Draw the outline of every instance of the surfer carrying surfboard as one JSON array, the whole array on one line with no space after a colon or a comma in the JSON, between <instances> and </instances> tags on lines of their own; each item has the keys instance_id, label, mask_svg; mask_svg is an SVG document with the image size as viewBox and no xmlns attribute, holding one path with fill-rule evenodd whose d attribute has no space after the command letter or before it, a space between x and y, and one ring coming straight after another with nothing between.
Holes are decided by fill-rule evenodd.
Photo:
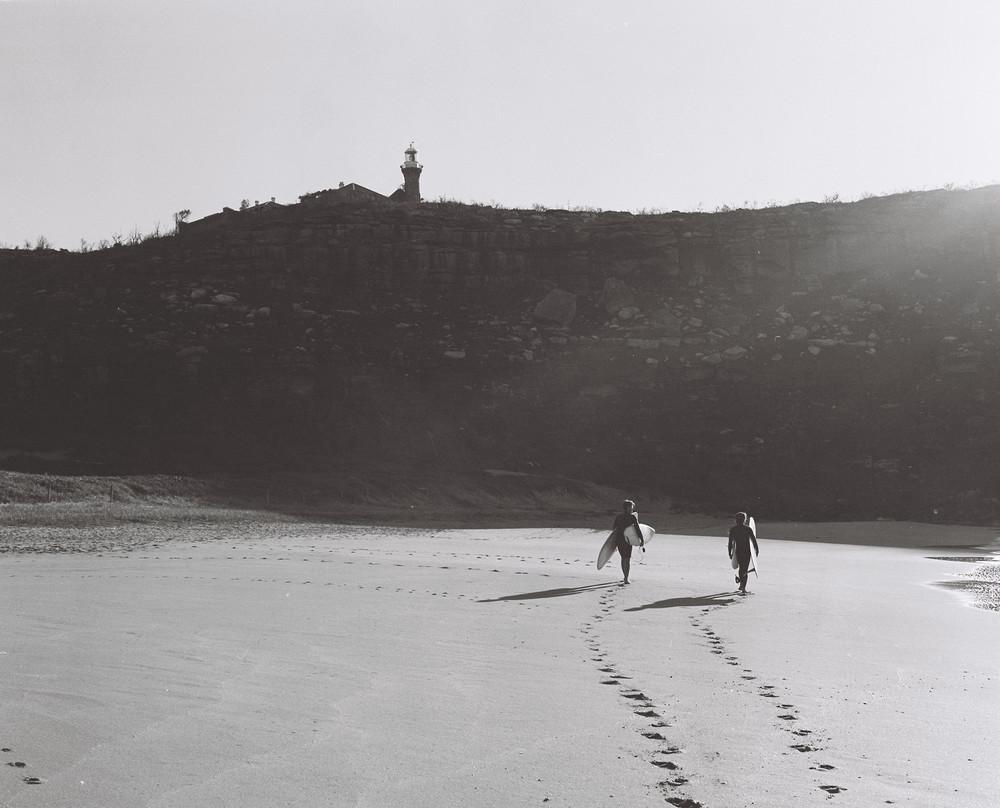
<instances>
[{"instance_id":1,"label":"surfer carrying surfboard","mask_svg":"<svg viewBox=\"0 0 1000 808\"><path fill-rule=\"evenodd\" d=\"M613 533L615 541L621 560L621 565L624 578L623 583L629 584L630 561L633 546L625 536L625 530L630 526L634 526L640 538L640 545L645 553L644 542L636 513L636 506L634 501L627 499L622 502L622 512L616 515L613 526Z\"/></svg>"},{"instance_id":2,"label":"surfer carrying surfboard","mask_svg":"<svg viewBox=\"0 0 1000 808\"><path fill-rule=\"evenodd\" d=\"M746 587L752 554L757 555L759 551L754 531L747 525L747 513L741 512L735 515L735 524L729 529L728 552L730 559L735 559L738 564L737 578L741 595L746 593Z\"/></svg>"}]
</instances>

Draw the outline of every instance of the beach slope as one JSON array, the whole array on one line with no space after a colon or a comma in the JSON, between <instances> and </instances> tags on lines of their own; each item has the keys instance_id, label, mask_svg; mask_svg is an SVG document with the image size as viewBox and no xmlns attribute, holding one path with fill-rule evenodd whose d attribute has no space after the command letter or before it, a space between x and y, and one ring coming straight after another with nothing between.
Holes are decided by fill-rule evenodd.
<instances>
[{"instance_id":1,"label":"beach slope","mask_svg":"<svg viewBox=\"0 0 1000 808\"><path fill-rule=\"evenodd\" d=\"M19 529L0 534L12 551L0 556L0 762L0 805L54 808L319 805L330 806L702 806L706 808L905 805L972 807L994 805L997 781L990 759L1000 707L1000 649L995 642L998 613L969 607L957 594L933 585L971 567L916 548L762 539L763 576L737 597L723 537L659 536L646 554L635 553L631 586L618 585L617 558L599 573L593 563L605 531L540 529L450 530L356 527L249 517L215 523L134 525L123 533ZM52 552L72 542L89 552Z\"/></svg>"}]
</instances>

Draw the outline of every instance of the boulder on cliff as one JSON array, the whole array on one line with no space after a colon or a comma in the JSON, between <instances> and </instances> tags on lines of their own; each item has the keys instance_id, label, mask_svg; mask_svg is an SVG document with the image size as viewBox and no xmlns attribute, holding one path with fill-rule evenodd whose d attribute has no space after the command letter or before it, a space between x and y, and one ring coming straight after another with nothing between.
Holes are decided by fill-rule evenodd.
<instances>
[{"instance_id":1,"label":"boulder on cliff","mask_svg":"<svg viewBox=\"0 0 1000 808\"><path fill-rule=\"evenodd\" d=\"M577 313L577 296L572 293L558 289L552 289L536 306L533 313L535 319L548 322L552 322L564 327L570 325Z\"/></svg>"},{"instance_id":2,"label":"boulder on cliff","mask_svg":"<svg viewBox=\"0 0 1000 808\"><path fill-rule=\"evenodd\" d=\"M600 297L600 303L610 315L617 315L622 309L633 306L635 302L634 293L626 283L615 277L608 277L605 282Z\"/></svg>"}]
</instances>

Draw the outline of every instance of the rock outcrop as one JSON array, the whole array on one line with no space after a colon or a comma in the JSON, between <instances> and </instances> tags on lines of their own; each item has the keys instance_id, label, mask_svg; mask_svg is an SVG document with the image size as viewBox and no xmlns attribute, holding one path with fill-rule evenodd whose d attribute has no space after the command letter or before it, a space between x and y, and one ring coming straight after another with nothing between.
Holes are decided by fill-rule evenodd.
<instances>
[{"instance_id":1,"label":"rock outcrop","mask_svg":"<svg viewBox=\"0 0 1000 808\"><path fill-rule=\"evenodd\" d=\"M413 469L435 466L537 470L671 494L699 504L792 517L893 517L1000 520L1000 491L993 459L1000 444L1000 187L915 193L845 204L812 204L711 214L676 213L650 216L559 211L512 211L448 204L291 205L251 215L235 212L186 225L177 236L92 253L0 250L0 456L25 466L30 452L56 451L107 470L177 471L306 468L376 459Z\"/></svg>"}]
</instances>

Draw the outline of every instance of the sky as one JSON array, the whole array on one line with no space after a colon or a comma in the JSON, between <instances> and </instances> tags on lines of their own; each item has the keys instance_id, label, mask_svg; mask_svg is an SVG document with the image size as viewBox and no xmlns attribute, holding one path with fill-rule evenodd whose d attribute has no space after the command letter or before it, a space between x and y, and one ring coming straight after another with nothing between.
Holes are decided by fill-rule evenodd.
<instances>
[{"instance_id":1,"label":"sky","mask_svg":"<svg viewBox=\"0 0 1000 808\"><path fill-rule=\"evenodd\" d=\"M35 244L40 236L64 249L173 227L173 213L187 208L193 220L247 200L295 202L300 195L350 181L389 194L403 181L399 166L411 140L418 150L423 197L524 207L586 207L607 210L697 210L862 196L945 186L984 185L1000 179L1000 4L992 0L434 0L0 0L0 246Z\"/></svg>"}]
</instances>

